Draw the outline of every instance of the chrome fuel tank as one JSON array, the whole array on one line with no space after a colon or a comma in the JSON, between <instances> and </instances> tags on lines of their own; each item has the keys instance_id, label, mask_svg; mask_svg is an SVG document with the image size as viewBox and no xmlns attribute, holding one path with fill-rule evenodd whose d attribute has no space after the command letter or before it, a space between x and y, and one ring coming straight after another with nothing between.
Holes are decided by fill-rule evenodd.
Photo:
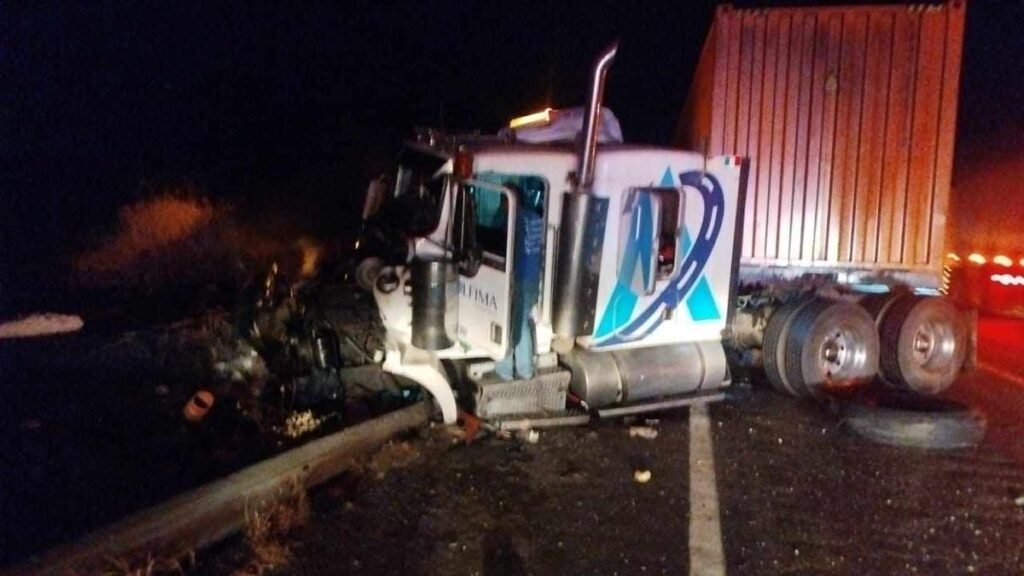
<instances>
[{"instance_id":1,"label":"chrome fuel tank","mask_svg":"<svg viewBox=\"0 0 1024 576\"><path fill-rule=\"evenodd\" d=\"M706 341L603 352L575 349L560 358L571 372L570 392L593 407L598 408L618 403L627 403L718 389L728 385L727 363L721 343L716 341Z\"/></svg>"}]
</instances>

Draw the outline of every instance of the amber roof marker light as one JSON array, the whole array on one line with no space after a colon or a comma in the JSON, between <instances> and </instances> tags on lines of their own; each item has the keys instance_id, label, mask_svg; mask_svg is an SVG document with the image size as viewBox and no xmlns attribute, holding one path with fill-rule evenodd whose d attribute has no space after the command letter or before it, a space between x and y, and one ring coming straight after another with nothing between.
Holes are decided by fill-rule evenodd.
<instances>
[{"instance_id":1,"label":"amber roof marker light","mask_svg":"<svg viewBox=\"0 0 1024 576\"><path fill-rule=\"evenodd\" d=\"M544 125L549 124L555 112L551 107L544 110L526 115L514 118L510 121L508 127L511 129L515 129L530 126Z\"/></svg>"}]
</instances>

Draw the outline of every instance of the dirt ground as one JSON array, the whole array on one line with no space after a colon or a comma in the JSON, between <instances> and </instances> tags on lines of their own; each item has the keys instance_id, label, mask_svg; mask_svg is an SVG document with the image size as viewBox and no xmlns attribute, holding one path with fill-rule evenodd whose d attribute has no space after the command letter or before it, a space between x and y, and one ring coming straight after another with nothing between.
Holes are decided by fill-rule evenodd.
<instances>
[{"instance_id":1,"label":"dirt ground","mask_svg":"<svg viewBox=\"0 0 1024 576\"><path fill-rule=\"evenodd\" d=\"M468 445L452 444L437 432L407 441L416 454L392 470L344 478L313 494L313 521L292 537L293 560L271 574L432 574L443 575L568 574L676 574L688 572L689 481L688 472L688 418L685 411L659 416L657 439L630 438L626 424L611 423L541 432L538 443L490 438ZM1024 574L1024 470L1007 457L999 445L988 442L975 449L941 452L879 446L845 431L838 416L812 403L794 401L766 390L738 386L731 400L710 408L727 571L732 574ZM238 540L199 558L198 574L227 574L246 562L245 544ZM637 483L633 473L643 467L653 474L648 484ZM985 378L957 386L985 386Z\"/></svg>"}]
</instances>

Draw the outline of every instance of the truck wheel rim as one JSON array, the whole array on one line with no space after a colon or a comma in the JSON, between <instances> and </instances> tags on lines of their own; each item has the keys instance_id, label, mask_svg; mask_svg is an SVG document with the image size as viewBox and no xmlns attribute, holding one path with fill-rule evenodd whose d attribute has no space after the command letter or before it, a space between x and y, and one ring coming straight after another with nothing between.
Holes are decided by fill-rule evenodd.
<instances>
[{"instance_id":1,"label":"truck wheel rim","mask_svg":"<svg viewBox=\"0 0 1024 576\"><path fill-rule=\"evenodd\" d=\"M966 354L966 333L959 321L956 309L949 302L937 297L919 297L905 303L883 329L883 340L895 345L896 367L885 370L887 379L894 380L912 390L928 394L935 394L949 387L955 379ZM898 338L891 337L898 330Z\"/></svg>"},{"instance_id":2,"label":"truck wheel rim","mask_svg":"<svg viewBox=\"0 0 1024 576\"><path fill-rule=\"evenodd\" d=\"M928 321L919 326L913 337L912 358L916 363L926 368L936 368L942 370L949 369L955 360L956 342L955 334L950 324Z\"/></svg>"},{"instance_id":3,"label":"truck wheel rim","mask_svg":"<svg viewBox=\"0 0 1024 576\"><path fill-rule=\"evenodd\" d=\"M818 374L823 375L826 381L841 385L848 380L859 380L870 376L874 371L868 361L871 354L870 338L865 335L865 329L845 320L820 338L818 346ZM813 332L808 338L814 338Z\"/></svg>"},{"instance_id":4,"label":"truck wheel rim","mask_svg":"<svg viewBox=\"0 0 1024 576\"><path fill-rule=\"evenodd\" d=\"M861 307L849 303L820 300L802 311L794 318L787 341L787 367L789 371L789 379L797 389L807 395L818 397L826 395L830 390L863 384L871 380L877 371L879 354L879 340L874 323L870 315Z\"/></svg>"},{"instance_id":5,"label":"truck wheel rim","mask_svg":"<svg viewBox=\"0 0 1024 576\"><path fill-rule=\"evenodd\" d=\"M848 334L843 331L837 331L822 341L819 357L822 371L828 375L842 371L844 366L850 362L854 362L856 354L850 346Z\"/></svg>"}]
</instances>

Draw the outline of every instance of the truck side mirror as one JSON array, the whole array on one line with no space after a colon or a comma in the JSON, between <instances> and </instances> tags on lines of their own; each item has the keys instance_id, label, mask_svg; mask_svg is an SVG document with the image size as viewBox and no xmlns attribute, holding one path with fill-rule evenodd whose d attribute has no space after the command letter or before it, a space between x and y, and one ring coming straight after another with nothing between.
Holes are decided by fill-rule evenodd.
<instances>
[{"instance_id":1,"label":"truck side mirror","mask_svg":"<svg viewBox=\"0 0 1024 576\"><path fill-rule=\"evenodd\" d=\"M371 181L368 187L364 201L362 212L362 220L365 222L373 218L380 210L388 194L389 183L387 176L381 176Z\"/></svg>"}]
</instances>

